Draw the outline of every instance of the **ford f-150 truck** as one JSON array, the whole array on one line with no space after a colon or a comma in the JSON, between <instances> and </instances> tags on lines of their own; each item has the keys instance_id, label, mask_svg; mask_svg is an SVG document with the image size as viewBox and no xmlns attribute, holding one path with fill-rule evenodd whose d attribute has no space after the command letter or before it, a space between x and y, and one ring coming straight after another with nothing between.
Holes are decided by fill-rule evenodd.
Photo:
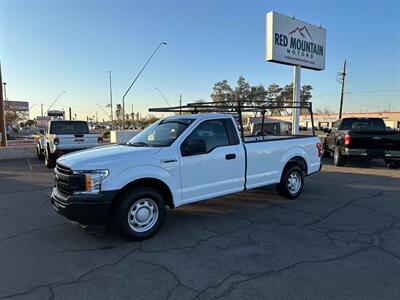
<instances>
[{"instance_id":1,"label":"ford f-150 truck","mask_svg":"<svg viewBox=\"0 0 400 300\"><path fill-rule=\"evenodd\" d=\"M37 155L39 160L45 159L45 165L49 168L55 168L56 159L62 155L71 152L86 149L102 145L103 141L102 137L98 134L90 134L87 122L82 121L53 120L49 122L47 135L40 138L37 143Z\"/></svg>"},{"instance_id":2,"label":"ford f-150 truck","mask_svg":"<svg viewBox=\"0 0 400 300\"><path fill-rule=\"evenodd\" d=\"M326 137L324 144L324 154L327 156L333 152L335 166L345 166L348 157L361 157L367 159L377 158L378 159L384 159L388 167L393 168L398 168L400 164L400 133L395 131L388 131L382 118L344 118L334 123L334 125Z\"/></svg>"},{"instance_id":3,"label":"ford f-150 truck","mask_svg":"<svg viewBox=\"0 0 400 300\"><path fill-rule=\"evenodd\" d=\"M147 238L158 230L164 219L166 207L174 208L182 205L276 183L277 191L287 198L293 199L299 196L304 186L304 177L320 170L320 158L322 147L318 136L253 136L242 139L231 115L212 113L209 114L179 115L165 118L149 126L124 145L110 145L69 154L58 159L55 171L55 185L52 192L51 201L55 210L70 220L85 224L99 224L111 220L126 238L134 240Z\"/></svg>"}]
</instances>

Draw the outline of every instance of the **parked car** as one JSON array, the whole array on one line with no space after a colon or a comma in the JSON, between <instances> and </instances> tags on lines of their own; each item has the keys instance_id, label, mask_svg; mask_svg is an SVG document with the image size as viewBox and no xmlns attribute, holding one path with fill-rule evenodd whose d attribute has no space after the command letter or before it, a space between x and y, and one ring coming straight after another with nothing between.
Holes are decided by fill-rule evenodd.
<instances>
[{"instance_id":1,"label":"parked car","mask_svg":"<svg viewBox=\"0 0 400 300\"><path fill-rule=\"evenodd\" d=\"M367 159L377 158L384 160L388 167L397 169L400 165L400 132L388 131L382 118L344 118L335 122L331 130L326 137L324 144L324 155L328 156L333 153L335 166L345 166L348 157L361 157Z\"/></svg>"},{"instance_id":2,"label":"parked car","mask_svg":"<svg viewBox=\"0 0 400 300\"><path fill-rule=\"evenodd\" d=\"M97 224L112 221L125 238L134 240L147 238L156 232L162 224L167 206L174 208L182 205L272 184L276 184L279 193L289 199L297 198L302 191L305 177L320 170L320 157L323 148L317 136L307 136L269 137L251 136L242 140L232 117L226 114L198 114L196 115L178 115L159 120L134 137L126 145L115 145L86 150L64 156L58 159L55 171L55 186L52 191L51 202L56 211L70 220L85 224Z\"/></svg>"},{"instance_id":3,"label":"parked car","mask_svg":"<svg viewBox=\"0 0 400 300\"><path fill-rule=\"evenodd\" d=\"M90 134L89 131L88 123L84 121L74 121L54 120L49 122L47 133L46 135L38 139L37 146L37 155L39 160L45 160L45 165L49 168L54 168L56 163L56 159L62 155L71 152L99 146L103 143L102 137L98 134Z\"/></svg>"}]
</instances>

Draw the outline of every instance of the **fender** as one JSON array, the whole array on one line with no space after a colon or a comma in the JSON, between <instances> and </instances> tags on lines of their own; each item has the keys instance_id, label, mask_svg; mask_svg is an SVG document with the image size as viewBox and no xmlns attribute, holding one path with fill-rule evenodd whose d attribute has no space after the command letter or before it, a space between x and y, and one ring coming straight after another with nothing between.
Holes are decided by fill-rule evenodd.
<instances>
[{"instance_id":1,"label":"fender","mask_svg":"<svg viewBox=\"0 0 400 300\"><path fill-rule=\"evenodd\" d=\"M290 149L290 150L285 153L281 160L281 166L279 178L282 176L283 169L284 169L288 161L297 156L303 158L305 161L307 166L307 170L309 170L310 163L310 159L308 154L307 153L303 148L297 146Z\"/></svg>"},{"instance_id":2,"label":"fender","mask_svg":"<svg viewBox=\"0 0 400 300\"><path fill-rule=\"evenodd\" d=\"M179 179L175 178L169 173L167 169L160 167L162 166L148 165L141 165L125 169L118 173L114 174L110 174L102 183L102 190L106 191L111 190L119 190L121 189L130 183L137 180L147 178L151 178L159 180L167 185L170 190L172 194L174 206L178 206L182 204L181 189Z\"/></svg>"}]
</instances>

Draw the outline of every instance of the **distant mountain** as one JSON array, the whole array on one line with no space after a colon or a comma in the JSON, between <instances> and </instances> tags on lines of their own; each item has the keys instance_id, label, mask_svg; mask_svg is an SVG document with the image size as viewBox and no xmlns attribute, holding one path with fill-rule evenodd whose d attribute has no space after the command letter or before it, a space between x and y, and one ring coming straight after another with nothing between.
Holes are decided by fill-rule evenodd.
<instances>
[{"instance_id":1,"label":"distant mountain","mask_svg":"<svg viewBox=\"0 0 400 300\"><path fill-rule=\"evenodd\" d=\"M306 26L301 27L303 28L296 27L296 29L290 32L289 31L289 35L294 34L296 32L298 32L302 37L306 39L306 37L304 33L305 31L306 33L311 40L313 40L311 35L308 30Z\"/></svg>"}]
</instances>

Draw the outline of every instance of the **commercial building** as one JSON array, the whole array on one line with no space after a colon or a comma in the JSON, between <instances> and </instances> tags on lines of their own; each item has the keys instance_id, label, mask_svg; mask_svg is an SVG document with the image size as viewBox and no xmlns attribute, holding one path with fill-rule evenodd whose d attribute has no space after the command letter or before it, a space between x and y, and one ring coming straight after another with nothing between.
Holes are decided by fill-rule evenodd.
<instances>
[{"instance_id":1,"label":"commercial building","mask_svg":"<svg viewBox=\"0 0 400 300\"><path fill-rule=\"evenodd\" d=\"M393 128L400 129L400 112L364 112L362 113L353 112L349 113L343 113L342 116L343 118L350 117L356 117L360 118L365 117L369 117L382 118L387 126ZM314 114L314 126L323 127L327 127L331 128L333 123L339 118L339 114ZM300 118L300 126L311 127L311 119L310 115L301 115Z\"/></svg>"},{"instance_id":2,"label":"commercial building","mask_svg":"<svg viewBox=\"0 0 400 300\"><path fill-rule=\"evenodd\" d=\"M393 128L400 130L400 112L364 112L362 113L353 112L349 113L343 113L342 116L343 118L350 117L356 117L360 118L365 117L369 117L382 118L387 126ZM331 128L334 122L339 119L339 114L313 114L314 122L314 126L319 127L327 127ZM301 115L299 123L301 127L311 128L311 115ZM269 118L277 119L288 122L292 120L291 116L275 116ZM249 124L256 122L261 122L261 117L249 117Z\"/></svg>"}]
</instances>

